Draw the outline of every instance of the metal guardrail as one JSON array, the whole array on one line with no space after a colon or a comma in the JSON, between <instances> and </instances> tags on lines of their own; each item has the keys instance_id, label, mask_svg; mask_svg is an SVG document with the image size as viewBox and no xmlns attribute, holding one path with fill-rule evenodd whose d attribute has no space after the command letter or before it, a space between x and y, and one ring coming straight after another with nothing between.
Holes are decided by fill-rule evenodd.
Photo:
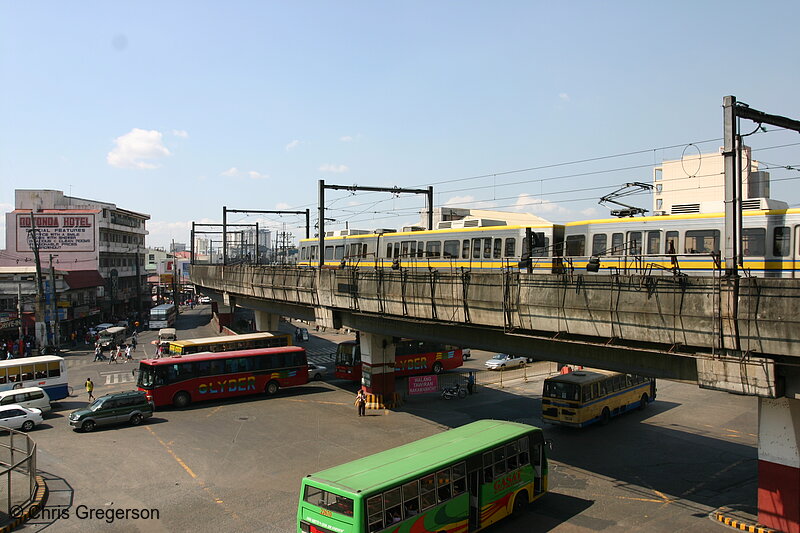
<instances>
[{"instance_id":1,"label":"metal guardrail","mask_svg":"<svg viewBox=\"0 0 800 533\"><path fill-rule=\"evenodd\" d=\"M36 490L36 482L35 478L37 474L36 459L37 445L27 434L8 428L0 426L0 432L7 432L7 435L0 435L0 478L0 512L4 513L5 517L11 517L13 509L22 507L33 498Z\"/></svg>"}]
</instances>

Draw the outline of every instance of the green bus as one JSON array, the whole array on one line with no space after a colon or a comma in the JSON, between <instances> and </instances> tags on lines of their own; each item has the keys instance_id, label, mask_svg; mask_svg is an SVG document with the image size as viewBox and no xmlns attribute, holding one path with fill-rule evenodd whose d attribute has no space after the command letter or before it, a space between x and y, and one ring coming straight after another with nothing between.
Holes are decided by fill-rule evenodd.
<instances>
[{"instance_id":1,"label":"green bus","mask_svg":"<svg viewBox=\"0 0 800 533\"><path fill-rule=\"evenodd\" d=\"M479 531L516 511L522 510L527 504L543 495L548 489L548 471L543 430L524 424L492 420L481 420L410 443L306 476L302 481L297 520L297 533L390 533L431 532L463 533Z\"/></svg>"}]
</instances>

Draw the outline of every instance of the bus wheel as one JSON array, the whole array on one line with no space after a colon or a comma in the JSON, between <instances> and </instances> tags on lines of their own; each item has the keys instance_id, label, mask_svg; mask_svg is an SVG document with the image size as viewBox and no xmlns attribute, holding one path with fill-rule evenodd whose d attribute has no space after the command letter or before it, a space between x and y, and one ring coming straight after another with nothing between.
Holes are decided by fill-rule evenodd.
<instances>
[{"instance_id":1,"label":"bus wheel","mask_svg":"<svg viewBox=\"0 0 800 533\"><path fill-rule=\"evenodd\" d=\"M437 375L442 373L443 368L440 362L436 361L433 365L432 369L434 374L438 374Z\"/></svg>"},{"instance_id":2,"label":"bus wheel","mask_svg":"<svg viewBox=\"0 0 800 533\"><path fill-rule=\"evenodd\" d=\"M188 406L191 400L189 394L185 392L179 392L174 396L173 401L173 405L178 408L184 408Z\"/></svg>"},{"instance_id":3,"label":"bus wheel","mask_svg":"<svg viewBox=\"0 0 800 533\"><path fill-rule=\"evenodd\" d=\"M274 380L269 382L266 386L265 391L267 395L274 395L278 392L279 388L279 384L275 381Z\"/></svg>"},{"instance_id":4,"label":"bus wheel","mask_svg":"<svg viewBox=\"0 0 800 533\"><path fill-rule=\"evenodd\" d=\"M640 401L639 410L644 410L648 403L648 396L647 394L643 394Z\"/></svg>"},{"instance_id":5,"label":"bus wheel","mask_svg":"<svg viewBox=\"0 0 800 533\"><path fill-rule=\"evenodd\" d=\"M608 408L606 408L608 407L604 408L601 415L601 419L600 421L601 425L607 425L610 419L610 412Z\"/></svg>"},{"instance_id":6,"label":"bus wheel","mask_svg":"<svg viewBox=\"0 0 800 533\"><path fill-rule=\"evenodd\" d=\"M517 495L514 501L513 513L517 515L521 514L524 510L528 503L528 496L526 491L522 489Z\"/></svg>"}]
</instances>

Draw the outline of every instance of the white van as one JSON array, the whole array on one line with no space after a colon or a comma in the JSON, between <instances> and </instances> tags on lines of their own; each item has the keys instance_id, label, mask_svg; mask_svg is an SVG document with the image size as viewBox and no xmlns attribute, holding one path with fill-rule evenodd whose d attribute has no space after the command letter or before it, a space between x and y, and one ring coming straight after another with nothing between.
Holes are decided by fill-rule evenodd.
<instances>
[{"instance_id":1,"label":"white van","mask_svg":"<svg viewBox=\"0 0 800 533\"><path fill-rule=\"evenodd\" d=\"M176 328L161 328L158 333L158 344L164 343L168 343L177 340L176 332Z\"/></svg>"},{"instance_id":2,"label":"white van","mask_svg":"<svg viewBox=\"0 0 800 533\"><path fill-rule=\"evenodd\" d=\"M99 333L99 341L100 345L103 350L125 343L126 339L126 329L123 327L111 327L104 330Z\"/></svg>"},{"instance_id":3,"label":"white van","mask_svg":"<svg viewBox=\"0 0 800 533\"><path fill-rule=\"evenodd\" d=\"M44 414L48 413L51 409L49 397L45 391L38 387L29 387L0 392L0 406L4 406L14 404L20 405L27 408L37 408Z\"/></svg>"}]
</instances>

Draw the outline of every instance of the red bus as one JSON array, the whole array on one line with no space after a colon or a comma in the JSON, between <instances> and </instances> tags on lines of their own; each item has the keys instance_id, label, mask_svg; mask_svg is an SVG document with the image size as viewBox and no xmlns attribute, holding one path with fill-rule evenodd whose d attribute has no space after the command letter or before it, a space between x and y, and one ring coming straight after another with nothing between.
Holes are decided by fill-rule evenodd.
<instances>
[{"instance_id":1,"label":"red bus","mask_svg":"<svg viewBox=\"0 0 800 533\"><path fill-rule=\"evenodd\" d=\"M173 404L177 407L184 407L195 401L228 398L261 393L273 395L282 387L306 384L308 380L308 370L306 352L301 346L280 347L198 354L185 356L174 356L158 359L148 359L140 361L137 385L157 407Z\"/></svg>"},{"instance_id":2,"label":"red bus","mask_svg":"<svg viewBox=\"0 0 800 533\"><path fill-rule=\"evenodd\" d=\"M413 375L434 373L438 374L445 370L451 370L463 365L463 354L461 348L439 344L409 339L403 339L395 344L395 376L399 377ZM339 378L354 381L361 381L361 362L360 345L355 341L346 341L338 344L335 359L335 376Z\"/></svg>"}]
</instances>

